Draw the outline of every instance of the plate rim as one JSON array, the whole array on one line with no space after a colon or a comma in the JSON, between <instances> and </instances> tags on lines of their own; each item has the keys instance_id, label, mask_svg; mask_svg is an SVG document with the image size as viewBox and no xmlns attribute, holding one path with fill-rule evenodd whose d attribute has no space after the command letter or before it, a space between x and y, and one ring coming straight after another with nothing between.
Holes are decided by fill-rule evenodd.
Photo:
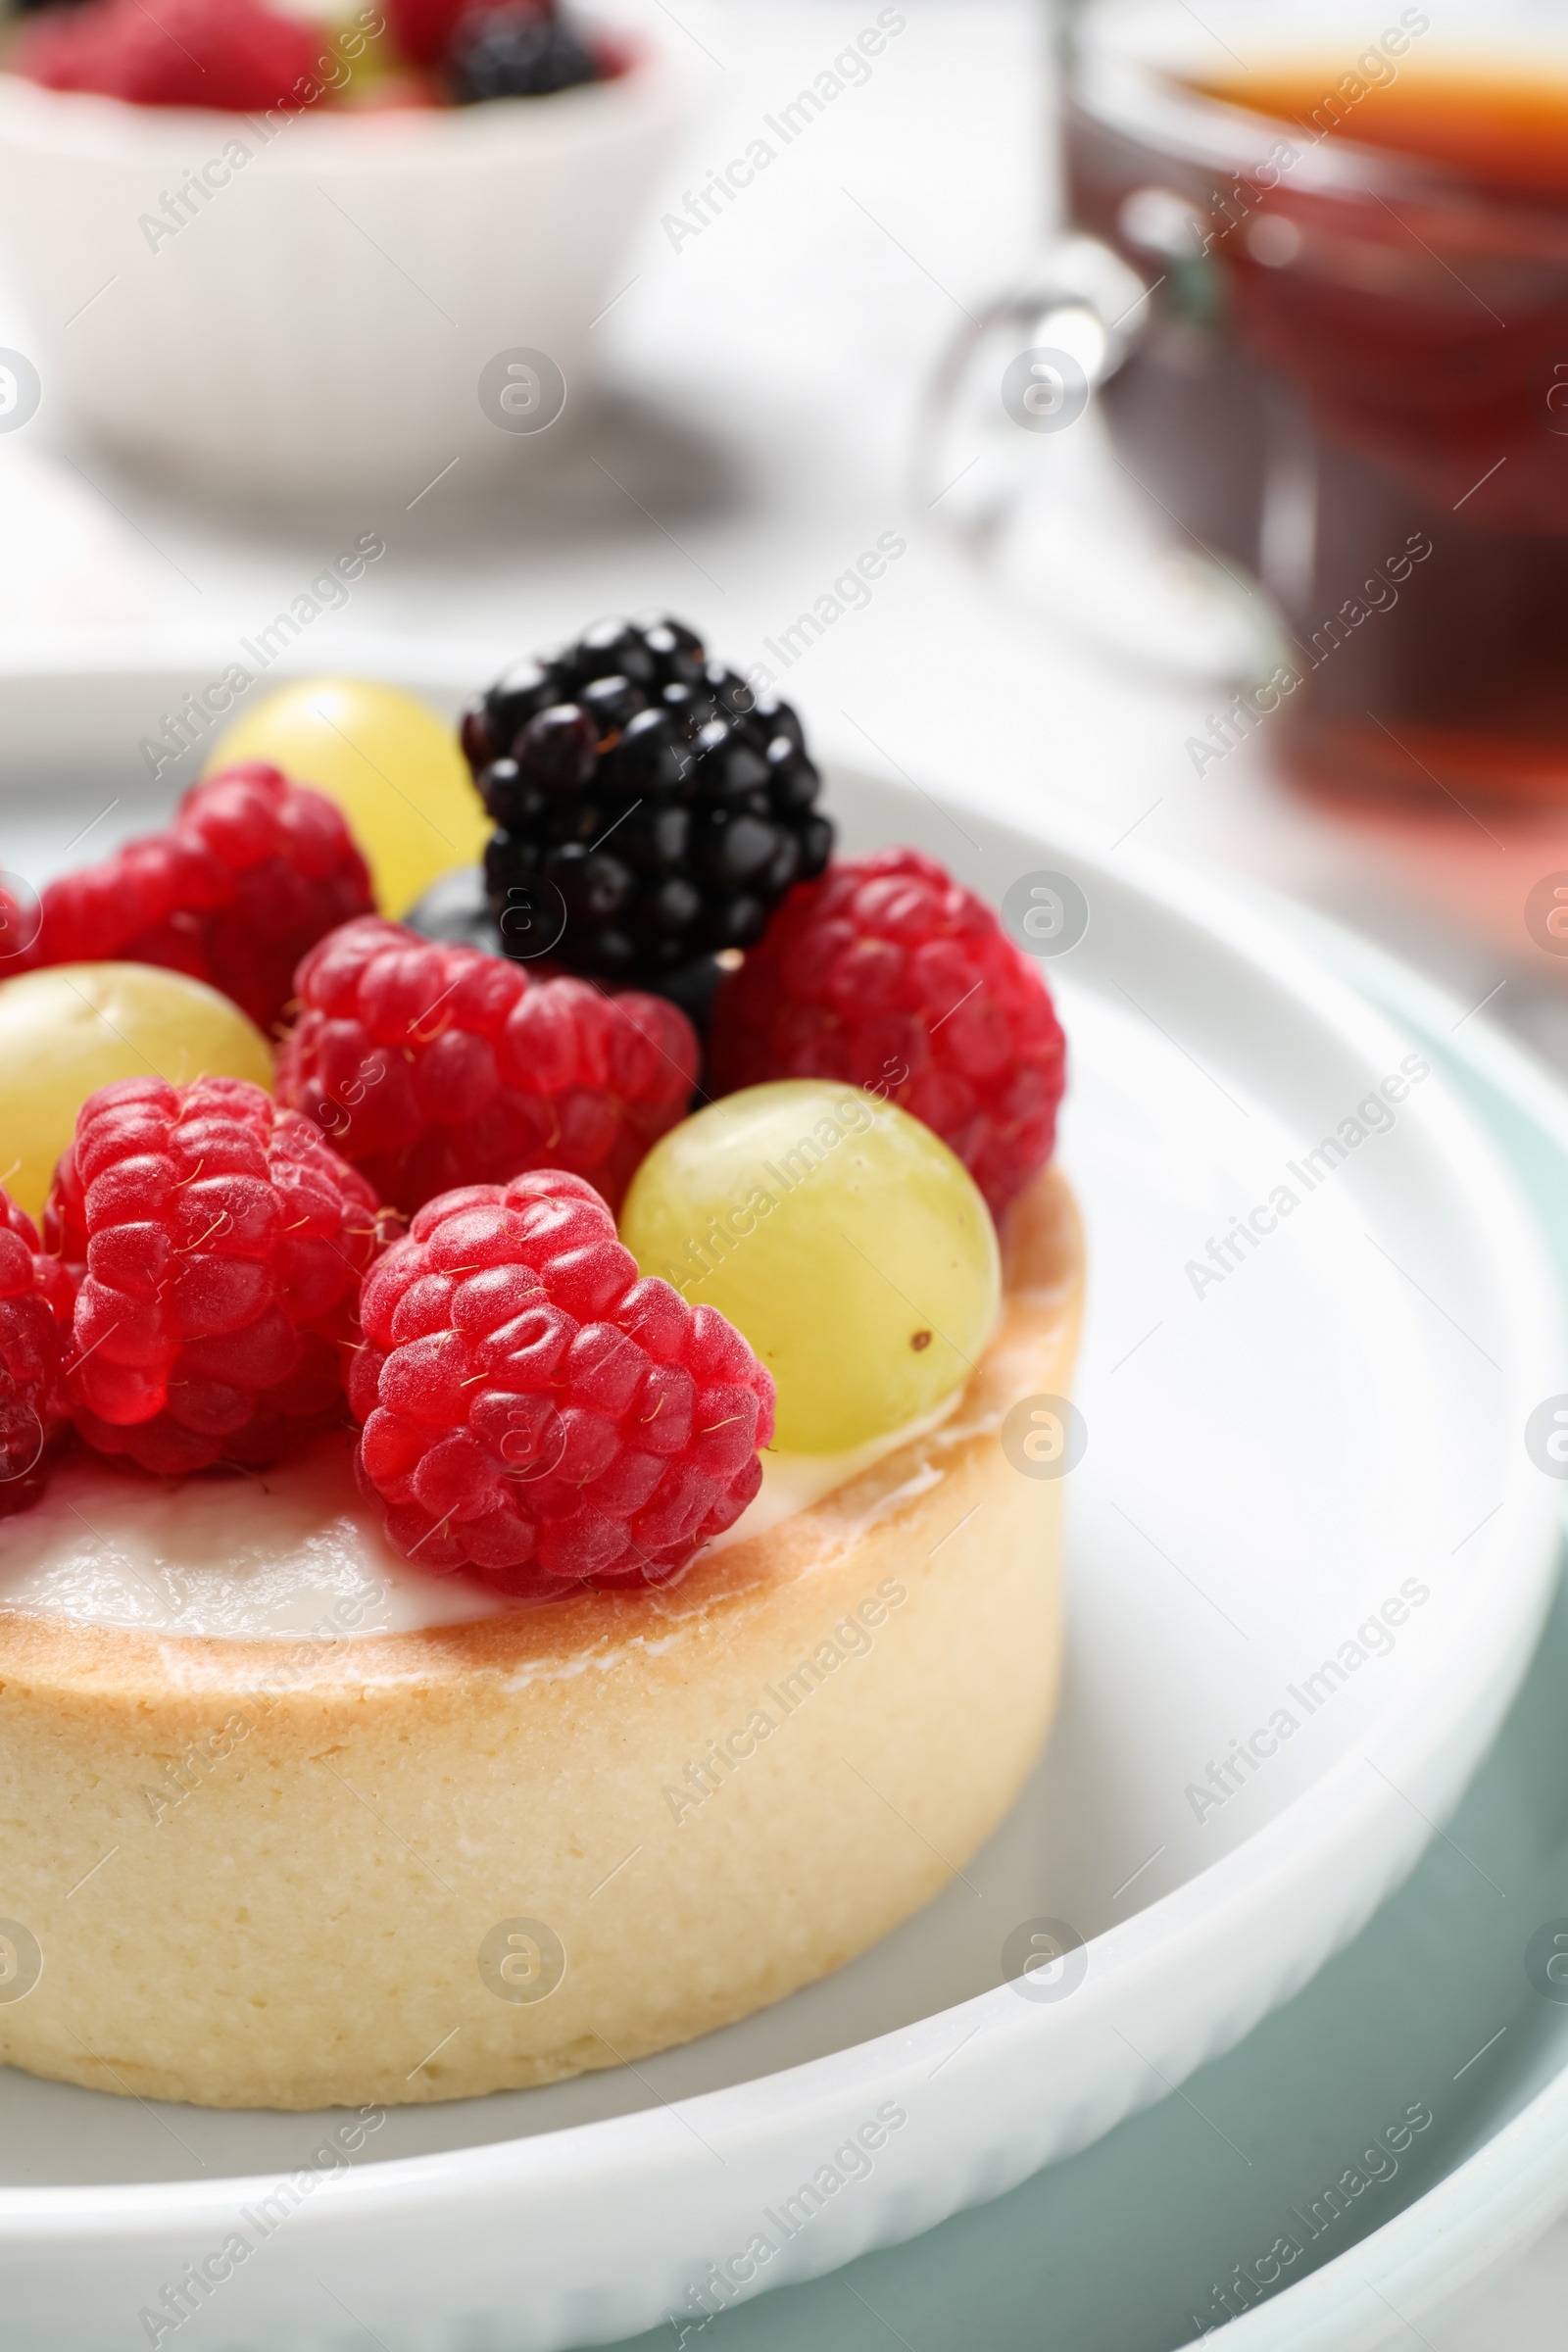
<instances>
[{"instance_id":1,"label":"plate rim","mask_svg":"<svg viewBox=\"0 0 1568 2352\"><path fill-rule=\"evenodd\" d=\"M1371 2352L1410 2330L1407 2315L1446 2317L1452 2303L1503 2273L1544 2236L1568 2206L1568 2062L1518 2111L1427 2190L1351 2247L1227 2326L1238 2352ZM1250 881L1241 892L1279 911L1337 970L1347 970L1382 1004L1395 1003L1424 1029L1455 1038L1465 1005L1417 967L1340 921ZM1470 1035L1446 1050L1523 1108L1568 1167L1568 1090L1545 1061L1487 1015L1463 1021ZM1398 2292L1401 2310L1379 2291L1378 2279ZM1206 2338L1193 2338L1176 2352L1198 2352Z\"/></svg>"}]
</instances>

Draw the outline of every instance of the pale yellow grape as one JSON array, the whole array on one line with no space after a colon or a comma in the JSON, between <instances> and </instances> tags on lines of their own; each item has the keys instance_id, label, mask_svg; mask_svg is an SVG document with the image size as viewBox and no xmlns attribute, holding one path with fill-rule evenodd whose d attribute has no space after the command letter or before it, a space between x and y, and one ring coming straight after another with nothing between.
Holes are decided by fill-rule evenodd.
<instances>
[{"instance_id":1,"label":"pale yellow grape","mask_svg":"<svg viewBox=\"0 0 1568 2352\"><path fill-rule=\"evenodd\" d=\"M790 1080L743 1090L703 1109L662 1138L640 1167L624 1202L620 1235L644 1273L669 1280L693 1305L711 1303L741 1331L777 1382L776 1447L786 1451L830 1452L863 1444L931 1412L968 1377L994 1327L1002 1292L997 1236L985 1200L957 1157L915 1118L853 1087L819 1080Z\"/></svg>"},{"instance_id":2,"label":"pale yellow grape","mask_svg":"<svg viewBox=\"0 0 1568 2352\"><path fill-rule=\"evenodd\" d=\"M241 760L265 760L281 768L292 780L316 786L341 806L369 869L375 900L382 913L399 918L439 875L480 858L490 827L452 724L419 699L396 688L347 677L292 682L240 715L220 739L204 770L209 775Z\"/></svg>"},{"instance_id":3,"label":"pale yellow grape","mask_svg":"<svg viewBox=\"0 0 1568 2352\"><path fill-rule=\"evenodd\" d=\"M0 983L0 1183L36 1222L58 1160L72 1140L78 1109L92 1092L119 1079L154 1075L181 1085L203 1074L242 1077L271 1091L273 1056L267 1039L234 1004L215 990L182 974L137 963L90 962L48 967Z\"/></svg>"}]
</instances>

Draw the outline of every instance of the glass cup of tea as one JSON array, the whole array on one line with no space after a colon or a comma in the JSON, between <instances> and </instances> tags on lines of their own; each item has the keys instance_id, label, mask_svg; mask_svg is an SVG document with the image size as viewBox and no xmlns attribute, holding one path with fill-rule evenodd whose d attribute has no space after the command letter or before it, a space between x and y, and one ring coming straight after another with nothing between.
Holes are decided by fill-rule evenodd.
<instances>
[{"instance_id":1,"label":"glass cup of tea","mask_svg":"<svg viewBox=\"0 0 1568 2352\"><path fill-rule=\"evenodd\" d=\"M992 308L950 357L938 394L951 455L962 384L987 388L992 458L952 502L974 531L994 525L1004 497L997 437L1012 434L1013 492L1027 462L1038 563L1108 635L1232 674L1213 752L1263 729L1285 772L1319 791L1568 804L1568 13L1509 0L1437 7L1329 0L1089 0L1068 26L1062 120L1068 229L1029 284Z\"/></svg>"}]
</instances>

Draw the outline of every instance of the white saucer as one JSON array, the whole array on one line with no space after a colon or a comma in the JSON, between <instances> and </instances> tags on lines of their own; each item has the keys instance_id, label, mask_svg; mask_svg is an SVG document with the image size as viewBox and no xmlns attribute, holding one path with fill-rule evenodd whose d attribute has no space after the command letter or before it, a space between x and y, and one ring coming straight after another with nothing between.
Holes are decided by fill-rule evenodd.
<instances>
[{"instance_id":1,"label":"white saucer","mask_svg":"<svg viewBox=\"0 0 1568 2352\"><path fill-rule=\"evenodd\" d=\"M760 2232L780 2240L755 2285L810 2277L1003 2190L1169 2091L1300 1985L1411 1866L1490 1743L1530 1654L1552 1585L1557 1498L1518 1444L1530 1409L1567 1385L1552 1277L1526 1202L1440 1076L1406 1070L1396 1118L1311 1186L1296 1169L1402 1068L1412 1045L1266 919L1181 874L1094 859L845 773L830 794L850 841L916 840L999 901L1020 875L1069 870L1089 899L1088 934L1052 966L1076 1057L1063 1152L1090 1212L1092 1310L1079 1398L1090 1446L1071 1487L1072 1669L1060 1727L1024 1801L984 1854L918 1919L835 1978L737 2028L630 2071L461 2106L395 2111L328 2181L310 2170L330 2119L149 2108L9 2075L1 2087L0 2283L12 2344L137 2340L136 2314L237 2231L256 2246L179 2331L191 2343L314 2346L366 2327L392 2352L468 2336L538 2348L629 2333L679 2310ZM132 772L138 713L174 684L146 672L57 683L56 773L33 818L43 864ZM882 2107L901 2112L867 2171L849 2164L796 2230L766 2222ZM1085 1967L1023 1989L998 1980L1045 1918L1089 1937ZM1285 1186L1299 1201L1213 1282L1209 1246ZM254 2218L284 2173L295 2191L264 2250ZM1227 1791L1212 1777L1239 1739L1253 1744ZM8 763L0 803L30 781ZM957 1744L981 1726L934 1727Z\"/></svg>"}]
</instances>

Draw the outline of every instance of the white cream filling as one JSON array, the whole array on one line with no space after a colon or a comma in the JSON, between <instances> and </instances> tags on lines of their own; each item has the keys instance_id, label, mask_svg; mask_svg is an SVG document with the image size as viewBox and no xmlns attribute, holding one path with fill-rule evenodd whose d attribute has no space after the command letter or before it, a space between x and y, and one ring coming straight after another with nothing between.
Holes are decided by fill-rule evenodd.
<instances>
[{"instance_id":1,"label":"white cream filling","mask_svg":"<svg viewBox=\"0 0 1568 2352\"><path fill-rule=\"evenodd\" d=\"M855 1479L898 1447L936 1429L953 1414L964 1391L961 1383L936 1409L891 1432L845 1450L819 1454L770 1451L761 1454L762 1484L759 1493L732 1526L705 1547L710 1554L766 1532Z\"/></svg>"},{"instance_id":2,"label":"white cream filling","mask_svg":"<svg viewBox=\"0 0 1568 2352\"><path fill-rule=\"evenodd\" d=\"M502 1613L512 1604L471 1579L426 1573L391 1549L353 1483L345 1439L332 1435L275 1469L258 1473L161 1480L125 1472L86 1454L60 1467L37 1505L0 1520L0 1608L166 1635L278 1640L423 1630ZM739 1520L709 1548L715 1550L766 1531L852 1480L906 1442L939 1425L956 1406L961 1387L931 1415L857 1447L830 1454L764 1454L762 1488Z\"/></svg>"},{"instance_id":3,"label":"white cream filling","mask_svg":"<svg viewBox=\"0 0 1568 2352\"><path fill-rule=\"evenodd\" d=\"M148 1632L239 1638L341 1638L348 1633L404 1631L496 1613L506 1601L466 1580L425 1574L389 1547L354 1485L346 1440L330 1435L286 1463L265 1472L164 1480L136 1475L82 1453L57 1470L42 1499L30 1510L0 1520L0 1606Z\"/></svg>"}]
</instances>

